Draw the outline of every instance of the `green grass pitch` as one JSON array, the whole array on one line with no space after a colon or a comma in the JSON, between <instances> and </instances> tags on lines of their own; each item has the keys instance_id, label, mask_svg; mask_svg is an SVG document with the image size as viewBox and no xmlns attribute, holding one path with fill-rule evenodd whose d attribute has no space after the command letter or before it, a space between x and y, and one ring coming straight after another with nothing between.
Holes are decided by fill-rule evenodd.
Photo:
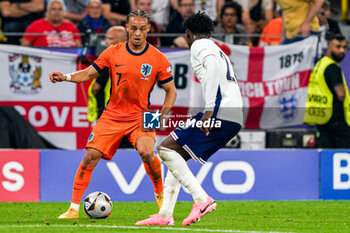
<instances>
[{"instance_id":1,"label":"green grass pitch","mask_svg":"<svg viewBox=\"0 0 350 233\"><path fill-rule=\"evenodd\" d=\"M175 226L134 226L135 222L143 219L157 212L156 202L114 202L114 207L110 216L106 219L97 220L89 219L81 208L79 220L58 220L57 216L65 211L70 203L0 203L0 233L24 233L28 232L56 233L67 232L71 233L80 232L116 232L120 233L127 232L155 233L160 232L226 232L249 233L274 232L274 233L291 232L318 233L335 233L350 232L350 201L218 201L217 210L203 217L200 222L185 227L181 226L182 221L190 213L192 202L178 202L174 214Z\"/></svg>"}]
</instances>

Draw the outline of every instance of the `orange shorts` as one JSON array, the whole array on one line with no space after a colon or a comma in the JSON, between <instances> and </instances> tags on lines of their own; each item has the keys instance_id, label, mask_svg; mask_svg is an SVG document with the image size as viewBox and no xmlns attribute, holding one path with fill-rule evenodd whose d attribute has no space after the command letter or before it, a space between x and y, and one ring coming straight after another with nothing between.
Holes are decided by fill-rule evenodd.
<instances>
[{"instance_id":1,"label":"orange shorts","mask_svg":"<svg viewBox=\"0 0 350 233\"><path fill-rule=\"evenodd\" d=\"M155 140L156 138L154 130L150 129L143 129L143 118L131 121L118 121L104 117L103 118L103 114L92 130L87 142L86 147L94 148L98 150L103 153L102 159L111 160L118 148L120 143L125 135L136 149L136 140L142 136L147 136L151 137Z\"/></svg>"}]
</instances>

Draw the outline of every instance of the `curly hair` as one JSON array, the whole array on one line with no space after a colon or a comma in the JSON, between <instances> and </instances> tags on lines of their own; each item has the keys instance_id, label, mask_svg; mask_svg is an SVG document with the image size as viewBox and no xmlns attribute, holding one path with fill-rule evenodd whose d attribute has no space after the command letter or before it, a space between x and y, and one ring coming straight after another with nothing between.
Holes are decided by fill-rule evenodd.
<instances>
[{"instance_id":1,"label":"curly hair","mask_svg":"<svg viewBox=\"0 0 350 233\"><path fill-rule=\"evenodd\" d=\"M199 11L195 14L194 14L185 20L183 24L184 24L184 26L194 34L205 34L209 35L214 29L214 24L210 17L204 12L201 12Z\"/></svg>"}]
</instances>

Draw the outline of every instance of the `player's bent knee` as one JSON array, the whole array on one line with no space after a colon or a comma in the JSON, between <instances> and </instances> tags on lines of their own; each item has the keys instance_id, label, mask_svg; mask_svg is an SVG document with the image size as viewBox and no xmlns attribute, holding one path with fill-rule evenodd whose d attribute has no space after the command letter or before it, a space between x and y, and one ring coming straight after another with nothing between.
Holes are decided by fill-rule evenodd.
<instances>
[{"instance_id":1,"label":"player's bent knee","mask_svg":"<svg viewBox=\"0 0 350 233\"><path fill-rule=\"evenodd\" d=\"M83 164L87 166L92 167L96 166L98 162L102 156L103 154L99 151L95 149L91 148L88 148L86 151L86 152L83 159Z\"/></svg>"},{"instance_id":2,"label":"player's bent knee","mask_svg":"<svg viewBox=\"0 0 350 233\"><path fill-rule=\"evenodd\" d=\"M167 148L162 146L158 146L157 148L158 154L162 161L166 161L171 159L170 152L171 151Z\"/></svg>"},{"instance_id":3,"label":"player's bent knee","mask_svg":"<svg viewBox=\"0 0 350 233\"><path fill-rule=\"evenodd\" d=\"M138 152L141 157L144 163L145 162L147 164L151 164L153 162L154 158L154 151L152 150L143 149L139 149Z\"/></svg>"}]
</instances>

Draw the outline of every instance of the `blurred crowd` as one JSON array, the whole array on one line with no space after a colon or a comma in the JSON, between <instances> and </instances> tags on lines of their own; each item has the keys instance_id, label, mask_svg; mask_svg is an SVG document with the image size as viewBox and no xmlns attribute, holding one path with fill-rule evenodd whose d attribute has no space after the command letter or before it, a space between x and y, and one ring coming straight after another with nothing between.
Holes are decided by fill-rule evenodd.
<instances>
[{"instance_id":1,"label":"blurred crowd","mask_svg":"<svg viewBox=\"0 0 350 233\"><path fill-rule=\"evenodd\" d=\"M95 47L98 43L103 42L106 31L112 26L125 26L126 16L132 10L136 9L145 10L151 17L151 30L149 35L148 42L157 47L174 47L183 48L187 47L184 37L185 29L182 23L186 18L198 11L205 11L215 22L214 38L228 43L241 45L258 46L285 44L300 40L311 34L319 34L324 39L326 32L341 33L339 23L331 18L331 6L329 1L324 0L195 0L0 0L1 25L0 43L17 44L25 46L50 47Z\"/></svg>"}]
</instances>

